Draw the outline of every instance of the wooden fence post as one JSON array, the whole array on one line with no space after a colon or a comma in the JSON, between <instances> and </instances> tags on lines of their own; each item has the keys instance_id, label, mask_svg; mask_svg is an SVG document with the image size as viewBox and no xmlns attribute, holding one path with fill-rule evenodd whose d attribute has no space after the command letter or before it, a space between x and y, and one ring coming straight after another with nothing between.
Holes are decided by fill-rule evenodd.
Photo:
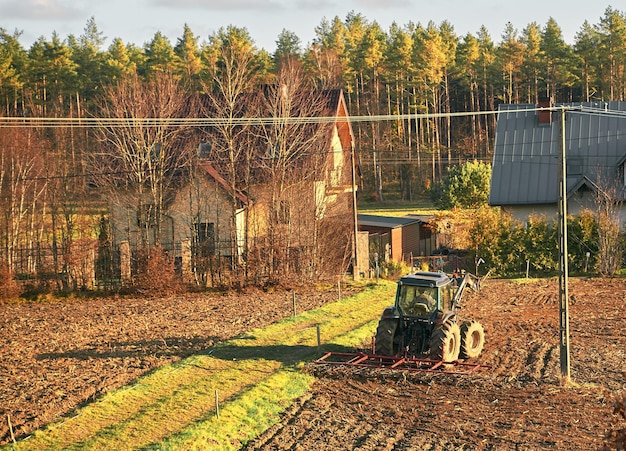
<instances>
[{"instance_id":1,"label":"wooden fence post","mask_svg":"<svg viewBox=\"0 0 626 451\"><path fill-rule=\"evenodd\" d=\"M119 246L120 248L120 262L121 280L122 286L127 286L131 284L131 259L130 246L128 241L122 241Z\"/></svg>"},{"instance_id":2,"label":"wooden fence post","mask_svg":"<svg viewBox=\"0 0 626 451\"><path fill-rule=\"evenodd\" d=\"M191 241L187 239L181 241L181 270L183 281L187 282L191 282L193 278L192 275L192 261Z\"/></svg>"}]
</instances>

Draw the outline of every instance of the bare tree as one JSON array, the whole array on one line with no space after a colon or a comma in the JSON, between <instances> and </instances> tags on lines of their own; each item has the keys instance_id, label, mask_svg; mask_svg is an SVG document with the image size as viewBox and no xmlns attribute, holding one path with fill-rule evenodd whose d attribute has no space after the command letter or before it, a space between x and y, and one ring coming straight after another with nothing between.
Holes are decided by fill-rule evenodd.
<instances>
[{"instance_id":1,"label":"bare tree","mask_svg":"<svg viewBox=\"0 0 626 451\"><path fill-rule=\"evenodd\" d=\"M621 224L620 213L624 194L620 186L622 185L613 177L609 176L604 172L598 169L597 173L596 188L594 192L594 198L596 218L598 222L598 248L597 269L600 274L607 276L613 276L621 267L623 253L624 249L620 237Z\"/></svg>"},{"instance_id":2,"label":"bare tree","mask_svg":"<svg viewBox=\"0 0 626 451\"><path fill-rule=\"evenodd\" d=\"M135 240L130 235L129 240L143 246L162 243L164 236L165 203L170 197L182 172L188 167L193 150L185 141L188 127L174 119L188 116L193 110L189 97L183 88L170 73L157 72L152 79L144 81L133 75L105 88L101 104L100 116L103 120L98 129L98 137L102 144L102 149L95 154L95 166L94 180L100 187L104 188L115 207L135 213L139 236ZM129 235L134 227L129 216Z\"/></svg>"},{"instance_id":3,"label":"bare tree","mask_svg":"<svg viewBox=\"0 0 626 451\"><path fill-rule=\"evenodd\" d=\"M319 221L324 215L326 181L334 176L327 163L333 156L329 154L332 123L328 121L315 122L315 118L327 117L335 112L329 111L329 100L328 92L316 90L304 75L301 65L295 60L283 62L276 77L276 83L266 88L260 108L260 114L273 120L261 128L261 147L266 153L258 158L262 168L262 179L265 183L267 203L266 257L266 269L270 278L291 273L302 273L304 269L315 271L316 255L318 251ZM302 122L296 118L308 118Z\"/></svg>"},{"instance_id":4,"label":"bare tree","mask_svg":"<svg viewBox=\"0 0 626 451\"><path fill-rule=\"evenodd\" d=\"M0 234L2 238L6 264L10 271L14 272L17 259L17 254L20 247L32 247L33 232L37 223L41 222L35 218L40 216L40 203L45 195L46 185L40 154L43 146L42 141L33 129L6 129L0 136L0 202L3 214L0 219L2 227Z\"/></svg>"},{"instance_id":5,"label":"bare tree","mask_svg":"<svg viewBox=\"0 0 626 451\"><path fill-rule=\"evenodd\" d=\"M314 42L309 48L305 56L305 64L306 68L317 80L318 84L322 87L333 89L341 87L343 83L342 78L342 74L341 63L336 51L332 49L325 48Z\"/></svg>"},{"instance_id":6,"label":"bare tree","mask_svg":"<svg viewBox=\"0 0 626 451\"><path fill-rule=\"evenodd\" d=\"M241 124L240 119L253 116L255 112L254 104L257 100L250 92L255 85L256 77L256 67L254 49L249 45L244 45L235 41L231 39L221 40L215 38L213 45L214 64L211 69L210 79L203 82L203 90L208 102L204 106L204 116L223 119L207 131L205 138L209 143L210 157L215 165L224 173L231 190L231 206L228 216L230 232L230 258L231 270L235 272L239 269L240 258L245 258L248 247L248 222L246 217L244 227L243 238L237 220L239 207L238 192L248 191L250 181L252 150L250 125ZM218 258L222 255L219 247Z\"/></svg>"}]
</instances>

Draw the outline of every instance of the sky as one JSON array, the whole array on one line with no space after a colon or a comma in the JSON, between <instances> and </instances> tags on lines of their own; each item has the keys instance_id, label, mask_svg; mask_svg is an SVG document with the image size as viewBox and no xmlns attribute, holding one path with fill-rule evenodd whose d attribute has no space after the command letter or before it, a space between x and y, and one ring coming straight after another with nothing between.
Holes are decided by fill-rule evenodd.
<instances>
[{"instance_id":1,"label":"sky","mask_svg":"<svg viewBox=\"0 0 626 451\"><path fill-rule=\"evenodd\" d=\"M48 41L55 31L62 40L71 35L78 37L83 34L88 20L93 17L97 27L106 39L104 51L114 38L143 47L158 31L168 37L173 46L182 35L184 24L188 25L201 43L221 28L230 25L247 29L258 48L263 48L271 53L275 50L277 37L285 29L296 34L300 38L303 49L314 40L316 27L325 19L330 22L338 16L343 22L351 11L362 14L368 22L376 22L386 31L394 21L402 27L410 22L426 25L431 21L438 25L445 20L452 24L457 35L476 34L482 25L486 27L493 41L499 43L507 22L511 23L520 33L532 21L544 26L551 16L561 28L566 43L573 44L576 35L586 19L592 25L599 23L610 3L583 0L315 0L0 0L0 27L12 35L15 30L22 32L20 41L27 50L41 35ZM614 9L624 12L620 7L613 5Z\"/></svg>"}]
</instances>

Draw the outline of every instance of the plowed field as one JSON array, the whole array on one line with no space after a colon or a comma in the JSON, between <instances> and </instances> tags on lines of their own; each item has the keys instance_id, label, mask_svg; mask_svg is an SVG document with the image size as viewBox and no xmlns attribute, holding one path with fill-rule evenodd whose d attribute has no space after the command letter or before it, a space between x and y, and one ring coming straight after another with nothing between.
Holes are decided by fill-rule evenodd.
<instances>
[{"instance_id":1,"label":"plowed field","mask_svg":"<svg viewBox=\"0 0 626 451\"><path fill-rule=\"evenodd\" d=\"M472 376L391 373L387 371L355 370L314 366L310 369L319 377L314 390L288 411L281 423L247 446L249 450L326 449L392 450L453 450L462 449L535 450L539 449L584 450L600 449L607 443L606 434L626 426L612 412L612 404L626 388L626 288L623 280L570 280L571 385L560 384L559 320L558 285L554 280L520 284L503 281L488 281L480 295L467 298L462 315L482 321L486 331L486 348L479 362L492 366L491 370Z\"/></svg>"},{"instance_id":2,"label":"plowed field","mask_svg":"<svg viewBox=\"0 0 626 451\"><path fill-rule=\"evenodd\" d=\"M13 304L0 304L0 445L10 443L9 416L16 439L25 438L35 429L55 420L104 393L127 384L153 369L208 349L215 344L252 329L270 324L293 314L293 292L278 292L248 291L244 293L214 294L195 294L164 298L113 298ZM338 295L336 290L310 293L300 289L295 296L297 312L313 309L336 300Z\"/></svg>"},{"instance_id":3,"label":"plowed field","mask_svg":"<svg viewBox=\"0 0 626 451\"><path fill-rule=\"evenodd\" d=\"M384 371L357 371L319 366L309 368L319 377L312 391L288 409L281 422L246 447L252 450L316 449L407 450L489 449L514 450L556 449L561 450L601 449L607 433L626 426L613 415L611 405L626 388L626 285L623 279L570 280L571 385L560 384L558 333L558 293L555 279L521 284L505 281L487 281L480 295L466 297L463 316L481 321L486 328L486 348L479 361L493 368L472 376L415 374ZM42 426L106 391L124 385L153 368L203 350L218 342L250 329L268 324L293 313L290 293L252 293L210 296L198 295L163 299L117 299L0 305L0 344L3 358L0 367L0 443L9 443L8 415L17 439ZM336 299L336 291L322 294L298 295L298 311L314 308Z\"/></svg>"}]
</instances>

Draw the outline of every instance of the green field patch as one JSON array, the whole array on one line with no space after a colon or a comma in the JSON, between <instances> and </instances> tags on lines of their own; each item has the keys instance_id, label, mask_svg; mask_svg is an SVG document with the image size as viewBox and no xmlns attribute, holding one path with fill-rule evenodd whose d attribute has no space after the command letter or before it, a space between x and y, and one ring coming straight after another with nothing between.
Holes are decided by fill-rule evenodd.
<instances>
[{"instance_id":1,"label":"green field patch","mask_svg":"<svg viewBox=\"0 0 626 451\"><path fill-rule=\"evenodd\" d=\"M309 390L315 378L297 369L280 370L242 394L230 402L221 409L219 417L213 413L177 433L160 443L149 446L146 450L160 450L193 449L202 450L209 449L232 450L240 449L242 445L256 437L267 429L280 421L280 415L293 400L301 396Z\"/></svg>"}]
</instances>

